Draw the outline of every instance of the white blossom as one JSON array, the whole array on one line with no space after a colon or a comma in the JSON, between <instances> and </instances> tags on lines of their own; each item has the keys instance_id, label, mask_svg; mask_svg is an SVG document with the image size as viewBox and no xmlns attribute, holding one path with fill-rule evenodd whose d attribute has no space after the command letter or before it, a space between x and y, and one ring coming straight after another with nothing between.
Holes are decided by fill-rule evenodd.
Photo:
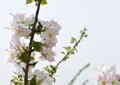
<instances>
[{"instance_id":1,"label":"white blossom","mask_svg":"<svg viewBox=\"0 0 120 85\"><path fill-rule=\"evenodd\" d=\"M27 14L23 13L16 13L14 16L12 24L13 26L20 23L24 23L25 21L25 15Z\"/></svg>"},{"instance_id":2,"label":"white blossom","mask_svg":"<svg viewBox=\"0 0 120 85\"><path fill-rule=\"evenodd\" d=\"M49 77L49 74L44 72L45 71L40 71L37 69L34 70L34 75L36 75L37 85L54 85L52 84L53 80L53 79Z\"/></svg>"},{"instance_id":3,"label":"white blossom","mask_svg":"<svg viewBox=\"0 0 120 85\"><path fill-rule=\"evenodd\" d=\"M51 48L56 45L57 41L57 39L55 38L47 38L49 39L44 40L47 45L47 47Z\"/></svg>"},{"instance_id":4,"label":"white blossom","mask_svg":"<svg viewBox=\"0 0 120 85\"><path fill-rule=\"evenodd\" d=\"M15 36L23 37L21 36L25 37L28 37L30 35L31 31L29 24L30 25L34 23L34 15L32 15L28 17L26 17L26 14L22 13L18 13L12 16L14 16L12 23L11 22L11 27L10 27L12 31L17 35Z\"/></svg>"},{"instance_id":5,"label":"white blossom","mask_svg":"<svg viewBox=\"0 0 120 85\"><path fill-rule=\"evenodd\" d=\"M31 31L31 29L27 29L29 28L24 25L20 24L18 24L17 26L16 24L16 28L15 32L16 36L23 37L21 36L26 37L28 37L30 35Z\"/></svg>"},{"instance_id":6,"label":"white blossom","mask_svg":"<svg viewBox=\"0 0 120 85\"><path fill-rule=\"evenodd\" d=\"M109 68L107 68L104 64L99 71L98 69L97 81L97 85L120 85L120 80L119 82L120 76L120 75L116 75L116 67L114 65Z\"/></svg>"},{"instance_id":7,"label":"white blossom","mask_svg":"<svg viewBox=\"0 0 120 85\"><path fill-rule=\"evenodd\" d=\"M31 34L32 25L34 24L35 19L34 15L27 16L25 13L18 13L14 15L10 28L13 32L13 33L10 44L10 57L9 57L8 61L13 63L19 72L22 73L23 77L24 75L25 77L26 59L24 61L24 58L26 58L27 53L29 49L28 48L28 47L25 43L21 42L21 37L27 39L29 39L29 35ZM52 47L56 45L57 41L57 40L56 36L59 35L59 31L61 28L61 26L56 22L52 20L50 21L44 21L40 20L40 21L43 26L42 30L43 29L45 29L45 31L40 33L40 38L42 45L40 53L40 59L46 60L50 62L53 62L55 60L54 57L56 55L55 53L52 49ZM36 63L34 59L32 61L31 59L29 63L28 76L28 80L30 80L34 77L35 77L37 81L37 85L53 85L53 78L50 77L49 74L44 71L40 71L37 69L34 70L32 64L33 66L35 62ZM33 52L31 53L30 57L34 57L35 59L35 53L33 48L34 46L32 48Z\"/></svg>"},{"instance_id":8,"label":"white blossom","mask_svg":"<svg viewBox=\"0 0 120 85\"><path fill-rule=\"evenodd\" d=\"M49 48L51 48L56 45L57 42L56 35L60 34L59 33L60 28L61 30L61 26L56 22L52 20L50 22L46 21L41 21L42 24L44 28L48 28L47 29L44 33L43 31L40 36L43 42L46 43Z\"/></svg>"},{"instance_id":9,"label":"white blossom","mask_svg":"<svg viewBox=\"0 0 120 85\"><path fill-rule=\"evenodd\" d=\"M10 47L11 49L15 49L19 46L21 46L21 42L19 37L14 34L13 36L12 34L11 42L10 43Z\"/></svg>"},{"instance_id":10,"label":"white blossom","mask_svg":"<svg viewBox=\"0 0 120 85\"><path fill-rule=\"evenodd\" d=\"M53 28L55 33L57 36L59 33L59 29L60 31L61 27L56 21L52 20L49 22L49 25L52 30Z\"/></svg>"},{"instance_id":11,"label":"white blossom","mask_svg":"<svg viewBox=\"0 0 120 85\"><path fill-rule=\"evenodd\" d=\"M50 29L49 29L46 31L41 33L41 38L44 39L52 38L56 37L57 30L52 28Z\"/></svg>"},{"instance_id":12,"label":"white blossom","mask_svg":"<svg viewBox=\"0 0 120 85\"><path fill-rule=\"evenodd\" d=\"M54 56L56 55L54 51L52 51L52 49L45 47L43 47L42 52L42 56L40 56L40 59L44 59L50 62L53 62L54 60Z\"/></svg>"},{"instance_id":13,"label":"white blossom","mask_svg":"<svg viewBox=\"0 0 120 85\"><path fill-rule=\"evenodd\" d=\"M28 26L33 24L35 19L34 15L33 14L28 17L26 17L25 21L25 25L27 25Z\"/></svg>"},{"instance_id":14,"label":"white blossom","mask_svg":"<svg viewBox=\"0 0 120 85\"><path fill-rule=\"evenodd\" d=\"M14 63L15 65L19 64L20 60L17 58L22 54L20 53L24 52L25 47L26 49L26 44L23 42L21 43L18 36L14 35L13 35L11 39L10 46L10 52L9 50L10 54L10 56L8 60L8 61Z\"/></svg>"},{"instance_id":15,"label":"white blossom","mask_svg":"<svg viewBox=\"0 0 120 85\"><path fill-rule=\"evenodd\" d=\"M47 31L41 33L41 38L45 39L48 38L53 38L57 35L59 34L59 29L60 31L61 27L59 24L56 24L58 23L52 20L49 22L46 22L46 23L42 25L45 27L49 28L47 30ZM49 24L45 24L47 23L48 23ZM46 25L47 26L45 26L45 25Z\"/></svg>"}]
</instances>

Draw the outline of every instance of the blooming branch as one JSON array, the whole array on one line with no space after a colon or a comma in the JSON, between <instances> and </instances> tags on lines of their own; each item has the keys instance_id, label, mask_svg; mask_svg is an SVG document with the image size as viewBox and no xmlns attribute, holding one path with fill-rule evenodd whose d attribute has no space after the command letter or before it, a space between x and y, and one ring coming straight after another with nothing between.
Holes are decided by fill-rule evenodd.
<instances>
[{"instance_id":1,"label":"blooming branch","mask_svg":"<svg viewBox=\"0 0 120 85\"><path fill-rule=\"evenodd\" d=\"M54 20L46 21L39 19L38 18L39 13L41 4L43 4L43 5L47 3L46 0L26 0L26 4L29 4L33 2L34 1L37 7L36 11L35 16L33 14L28 17L25 13L16 13L14 16L12 13L13 19L13 20L11 24L10 23L10 28L13 32L13 33L10 44L10 55L9 62L13 63L17 69L13 77L13 79L11 79L11 85L13 84L16 85L53 85L53 83L55 80L54 76L53 76L56 72L59 65L64 61L68 59L70 55L74 54L77 50L76 47L77 49L78 44L80 44L81 40L83 40L84 37L87 37L86 31L87 31L85 27L80 33L80 37L77 41L77 39L72 37L71 40L72 47L70 46L66 46L63 48L67 51L61 53L65 55L64 56L63 59L58 62L59 63L54 66L52 65L47 66L41 70L35 68L36 64L40 61L38 60L45 60L49 62L50 63L56 60L55 59L56 54L53 50L53 47L56 46L57 41L57 37L55 36L59 35L59 32L61 28L61 26L55 21ZM35 36L39 36L39 40L36 40ZM38 54L39 52L39 55L35 55ZM26 42L23 41L25 40ZM37 57L38 59L35 58Z\"/></svg>"}]
</instances>

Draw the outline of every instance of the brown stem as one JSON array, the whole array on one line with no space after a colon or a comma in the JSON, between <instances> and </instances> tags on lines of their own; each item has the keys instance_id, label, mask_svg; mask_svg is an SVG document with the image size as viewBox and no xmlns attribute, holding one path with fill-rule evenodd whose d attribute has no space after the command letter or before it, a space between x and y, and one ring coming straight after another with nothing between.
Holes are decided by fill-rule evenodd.
<instances>
[{"instance_id":1,"label":"brown stem","mask_svg":"<svg viewBox=\"0 0 120 85\"><path fill-rule=\"evenodd\" d=\"M40 8L41 0L38 0L38 4L35 15L35 20L32 28L31 39L30 37L29 49L28 54L26 58L26 63L25 72L24 81L24 85L27 85L28 81L28 74L29 66L30 58L32 51L32 42L34 38L35 30L38 19L38 16Z\"/></svg>"}]
</instances>

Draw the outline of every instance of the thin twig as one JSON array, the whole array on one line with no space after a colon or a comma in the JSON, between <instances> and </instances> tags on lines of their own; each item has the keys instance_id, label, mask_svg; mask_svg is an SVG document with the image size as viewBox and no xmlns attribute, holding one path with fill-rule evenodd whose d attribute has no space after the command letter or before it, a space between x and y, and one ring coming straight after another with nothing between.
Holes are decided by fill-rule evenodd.
<instances>
[{"instance_id":1,"label":"thin twig","mask_svg":"<svg viewBox=\"0 0 120 85\"><path fill-rule=\"evenodd\" d=\"M58 66L65 60L70 56L71 52L73 52L76 48L78 45L79 43L80 45L80 43L83 39L83 38L87 36L85 32L87 31L85 27L81 34L79 39L72 48L68 53L67 51L67 54L57 63L51 71L49 71L49 73L53 73L52 72L55 68L57 71Z\"/></svg>"},{"instance_id":2,"label":"thin twig","mask_svg":"<svg viewBox=\"0 0 120 85\"><path fill-rule=\"evenodd\" d=\"M61 61L59 61L59 62L55 67L57 68L59 65L60 64L68 57L73 50L77 47L80 42L81 42L82 38L81 37L78 41L77 43L76 41L76 43L70 51L65 55Z\"/></svg>"},{"instance_id":3,"label":"thin twig","mask_svg":"<svg viewBox=\"0 0 120 85\"><path fill-rule=\"evenodd\" d=\"M82 72L91 65L89 63L87 64L77 72L75 76L73 78L68 85L73 85L73 84L77 78L80 74Z\"/></svg>"},{"instance_id":4,"label":"thin twig","mask_svg":"<svg viewBox=\"0 0 120 85\"><path fill-rule=\"evenodd\" d=\"M86 80L80 85L86 85L89 81L90 80Z\"/></svg>"}]
</instances>

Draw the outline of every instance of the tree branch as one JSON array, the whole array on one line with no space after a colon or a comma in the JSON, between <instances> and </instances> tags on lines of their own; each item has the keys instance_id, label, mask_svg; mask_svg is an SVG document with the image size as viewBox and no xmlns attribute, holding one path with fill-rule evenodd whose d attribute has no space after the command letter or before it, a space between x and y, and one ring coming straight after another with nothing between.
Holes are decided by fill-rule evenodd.
<instances>
[{"instance_id":1,"label":"tree branch","mask_svg":"<svg viewBox=\"0 0 120 85\"><path fill-rule=\"evenodd\" d=\"M41 0L38 0L38 4L35 15L35 20L32 28L31 39L30 37L29 48L28 55L26 57L26 63L25 72L24 81L24 85L27 85L28 81L28 74L29 66L30 58L32 51L32 42L34 38L35 30L38 19L39 12L40 8Z\"/></svg>"}]
</instances>

